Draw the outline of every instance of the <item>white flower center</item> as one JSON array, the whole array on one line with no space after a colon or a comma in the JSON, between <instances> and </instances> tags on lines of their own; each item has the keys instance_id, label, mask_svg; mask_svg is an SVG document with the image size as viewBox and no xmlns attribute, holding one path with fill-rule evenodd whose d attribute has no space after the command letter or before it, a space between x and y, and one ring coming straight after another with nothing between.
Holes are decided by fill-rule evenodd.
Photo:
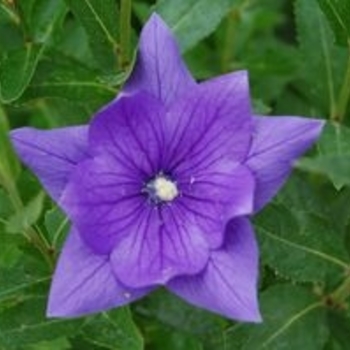
<instances>
[{"instance_id":1,"label":"white flower center","mask_svg":"<svg viewBox=\"0 0 350 350\"><path fill-rule=\"evenodd\" d=\"M162 176L158 176L153 180L152 185L151 185L154 192L154 195L161 201L169 202L173 200L177 197L179 193L176 183Z\"/></svg>"}]
</instances>

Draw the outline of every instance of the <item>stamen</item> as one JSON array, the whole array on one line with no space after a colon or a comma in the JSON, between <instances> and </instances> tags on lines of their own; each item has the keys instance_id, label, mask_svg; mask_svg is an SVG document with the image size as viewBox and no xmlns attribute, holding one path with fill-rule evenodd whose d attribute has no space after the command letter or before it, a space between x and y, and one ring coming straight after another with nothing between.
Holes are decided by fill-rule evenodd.
<instances>
[{"instance_id":1,"label":"stamen","mask_svg":"<svg viewBox=\"0 0 350 350\"><path fill-rule=\"evenodd\" d=\"M176 184L172 181L164 177L160 177L155 178L153 185L155 193L155 194L160 200L165 201L171 201L176 198L178 194L178 190Z\"/></svg>"},{"instance_id":2,"label":"stamen","mask_svg":"<svg viewBox=\"0 0 350 350\"><path fill-rule=\"evenodd\" d=\"M171 202L179 195L179 191L177 186L175 182L168 178L162 175L159 175L156 177L147 184L146 188L149 195L152 200L158 203L161 202Z\"/></svg>"}]
</instances>

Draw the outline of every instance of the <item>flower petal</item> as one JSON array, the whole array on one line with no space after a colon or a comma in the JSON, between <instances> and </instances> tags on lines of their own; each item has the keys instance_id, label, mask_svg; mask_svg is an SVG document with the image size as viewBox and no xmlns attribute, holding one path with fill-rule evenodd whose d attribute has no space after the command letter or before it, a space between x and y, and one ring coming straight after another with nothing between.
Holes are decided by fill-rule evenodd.
<instances>
[{"instance_id":1,"label":"flower petal","mask_svg":"<svg viewBox=\"0 0 350 350\"><path fill-rule=\"evenodd\" d=\"M292 169L293 162L307 150L316 140L321 132L324 122L319 120L309 119L294 117L257 117L254 119L255 131L250 151L245 164L250 168L255 176L256 182L255 205L255 210L261 209L277 192L286 180Z\"/></svg>"},{"instance_id":2,"label":"flower petal","mask_svg":"<svg viewBox=\"0 0 350 350\"><path fill-rule=\"evenodd\" d=\"M203 272L195 276L185 276L176 278L170 281L167 286L171 291L193 304L223 315L229 318L244 321L259 322L261 318L259 311L257 297L258 257L258 251L253 231L248 220L243 218L239 218L230 222L227 228L226 235L226 241L223 247L218 250L212 251L207 267Z\"/></svg>"},{"instance_id":3,"label":"flower petal","mask_svg":"<svg viewBox=\"0 0 350 350\"><path fill-rule=\"evenodd\" d=\"M147 204L142 193L142 180L134 173L122 163L117 161L113 157L104 155L88 160L79 164L72 176L61 198L61 205L67 213L78 230L85 243L97 254L107 254L111 252L115 244L123 235L127 234L131 231L133 224Z\"/></svg>"},{"instance_id":4,"label":"flower petal","mask_svg":"<svg viewBox=\"0 0 350 350\"><path fill-rule=\"evenodd\" d=\"M108 256L102 256L96 255L88 248L84 244L80 238L78 232L73 229L66 242L58 262L51 287L49 298L47 313L48 317L74 317L106 310L110 308L127 304L136 299L141 297L150 291L150 289L131 289L124 286L116 279L112 271Z\"/></svg>"},{"instance_id":5,"label":"flower petal","mask_svg":"<svg viewBox=\"0 0 350 350\"><path fill-rule=\"evenodd\" d=\"M177 99L179 96L197 84L194 81L183 62L175 39L169 28L157 14L153 14L144 27L141 34L138 53L135 67L123 90L124 93L133 93L142 90L146 91L150 93L161 101L167 106Z\"/></svg>"},{"instance_id":6,"label":"flower petal","mask_svg":"<svg viewBox=\"0 0 350 350\"><path fill-rule=\"evenodd\" d=\"M71 173L77 163L88 157L87 144L87 126L78 126L76 127L70 127L53 130L38 130L27 127L14 130L11 133L11 139L18 154L26 165L31 168L41 181L43 185L55 201L59 198L66 184Z\"/></svg>"},{"instance_id":7,"label":"flower petal","mask_svg":"<svg viewBox=\"0 0 350 350\"><path fill-rule=\"evenodd\" d=\"M167 145L167 163L172 171L176 169L177 174L187 171L193 171L197 168L204 168L216 160L224 158L239 162L245 159L249 149L253 124L251 114L248 79L246 72L242 71L224 76L220 78L199 86L188 93L170 109L165 118L165 123L170 136Z\"/></svg>"},{"instance_id":8,"label":"flower petal","mask_svg":"<svg viewBox=\"0 0 350 350\"><path fill-rule=\"evenodd\" d=\"M133 173L146 176L156 172L161 161L164 150L164 134L163 119L164 109L157 99L145 92L141 92L130 96L125 96L113 102L97 113L97 114L91 125L89 135L89 143L92 155L106 154L107 153L111 155L122 165Z\"/></svg>"},{"instance_id":9,"label":"flower petal","mask_svg":"<svg viewBox=\"0 0 350 350\"><path fill-rule=\"evenodd\" d=\"M112 261L115 273L120 280L126 285L133 287L141 287L156 284L165 284L168 280L177 275L197 273L203 269L208 259L208 247L196 223L174 204L167 206L153 207L149 206L148 210L144 210L140 216L136 219L134 225L130 227L129 234L124 237L121 241L117 243L112 255Z\"/></svg>"},{"instance_id":10,"label":"flower petal","mask_svg":"<svg viewBox=\"0 0 350 350\"><path fill-rule=\"evenodd\" d=\"M207 169L200 172L194 172L180 178L179 184L181 191L181 198L177 203L193 215L198 226L211 248L217 248L221 246L224 238L225 228L229 220L235 217L249 214L253 212L254 192L255 182L250 170L243 166L224 160L220 160Z\"/></svg>"}]
</instances>

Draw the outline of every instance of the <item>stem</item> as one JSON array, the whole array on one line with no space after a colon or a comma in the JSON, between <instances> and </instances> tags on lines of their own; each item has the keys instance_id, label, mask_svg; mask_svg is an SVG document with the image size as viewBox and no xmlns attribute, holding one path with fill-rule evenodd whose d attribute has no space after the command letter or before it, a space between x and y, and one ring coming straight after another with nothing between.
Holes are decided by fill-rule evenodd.
<instances>
[{"instance_id":1,"label":"stem","mask_svg":"<svg viewBox=\"0 0 350 350\"><path fill-rule=\"evenodd\" d=\"M38 232L32 227L29 228L23 232L25 236L40 252L52 271L54 265L52 257L50 253L51 250Z\"/></svg>"},{"instance_id":2,"label":"stem","mask_svg":"<svg viewBox=\"0 0 350 350\"><path fill-rule=\"evenodd\" d=\"M235 38L235 31L237 22L239 19L240 14L238 9L234 9L229 15L227 19L225 35L223 47L221 58L221 71L224 73L228 71L230 67L229 66L233 58L233 49Z\"/></svg>"},{"instance_id":3,"label":"stem","mask_svg":"<svg viewBox=\"0 0 350 350\"><path fill-rule=\"evenodd\" d=\"M123 70L128 66L129 62L130 39L131 27L132 0L121 0L120 17L120 65Z\"/></svg>"},{"instance_id":4,"label":"stem","mask_svg":"<svg viewBox=\"0 0 350 350\"><path fill-rule=\"evenodd\" d=\"M343 84L341 88L337 106L336 113L332 115L332 119L335 121L341 122L344 118L346 113L349 100L350 96L350 46L349 49L349 55L347 64L347 68Z\"/></svg>"},{"instance_id":5,"label":"stem","mask_svg":"<svg viewBox=\"0 0 350 350\"><path fill-rule=\"evenodd\" d=\"M21 24L20 23L20 19L16 12L14 11L12 7L13 7L13 3L12 2L8 2L8 4L5 4L1 3L0 6L13 22L17 25Z\"/></svg>"},{"instance_id":6,"label":"stem","mask_svg":"<svg viewBox=\"0 0 350 350\"><path fill-rule=\"evenodd\" d=\"M58 241L65 228L69 221L67 216L62 222L56 231L53 237L52 242L52 246L55 247L56 247Z\"/></svg>"},{"instance_id":7,"label":"stem","mask_svg":"<svg viewBox=\"0 0 350 350\"><path fill-rule=\"evenodd\" d=\"M221 56L221 72L225 73L230 70L230 65L233 60L233 48L235 43L237 26L244 11L248 8L253 4L254 0L245 0L238 6L233 8L229 14L227 18L224 40L223 48Z\"/></svg>"}]
</instances>

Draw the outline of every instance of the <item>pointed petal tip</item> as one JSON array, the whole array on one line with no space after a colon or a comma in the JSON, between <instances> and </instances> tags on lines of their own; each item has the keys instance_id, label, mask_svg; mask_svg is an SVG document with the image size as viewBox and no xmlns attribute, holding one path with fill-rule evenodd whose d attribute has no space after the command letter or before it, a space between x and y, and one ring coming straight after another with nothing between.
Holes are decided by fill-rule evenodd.
<instances>
[{"instance_id":1,"label":"pointed petal tip","mask_svg":"<svg viewBox=\"0 0 350 350\"><path fill-rule=\"evenodd\" d=\"M156 12L152 12L152 13L147 22L160 22L165 23L161 16Z\"/></svg>"},{"instance_id":2,"label":"pointed petal tip","mask_svg":"<svg viewBox=\"0 0 350 350\"><path fill-rule=\"evenodd\" d=\"M46 314L46 318L66 318L71 317L71 315L63 313L62 310L62 309L55 310L55 308L52 304L51 300L49 298L48 304L47 306L45 316Z\"/></svg>"},{"instance_id":3,"label":"pointed petal tip","mask_svg":"<svg viewBox=\"0 0 350 350\"><path fill-rule=\"evenodd\" d=\"M319 138L326 123L325 120L308 118L297 116L255 116L254 121L255 127L255 131L249 154L247 158L246 164L254 174L256 183L255 200L255 212L259 211L266 203L270 201L286 181L292 169L294 162L306 152Z\"/></svg>"},{"instance_id":4,"label":"pointed petal tip","mask_svg":"<svg viewBox=\"0 0 350 350\"><path fill-rule=\"evenodd\" d=\"M261 314L260 313L259 311L258 313L255 317L250 320L250 322L255 323L263 323L263 318Z\"/></svg>"},{"instance_id":5,"label":"pointed petal tip","mask_svg":"<svg viewBox=\"0 0 350 350\"><path fill-rule=\"evenodd\" d=\"M252 299L245 303L240 305L240 307L233 307L231 308L228 304L228 307L221 310L223 315L228 318L236 321L248 323L254 323L256 324L264 322L262 316L260 312L258 299L256 294L255 299L256 300Z\"/></svg>"},{"instance_id":6,"label":"pointed petal tip","mask_svg":"<svg viewBox=\"0 0 350 350\"><path fill-rule=\"evenodd\" d=\"M9 132L9 136L15 148L19 141L20 142L22 138L30 137L31 132L35 132L35 129L30 127L20 127L22 128L17 128L12 130Z\"/></svg>"},{"instance_id":7,"label":"pointed petal tip","mask_svg":"<svg viewBox=\"0 0 350 350\"><path fill-rule=\"evenodd\" d=\"M37 129L30 127L21 127L11 130L9 133L9 137L13 147L17 155L21 160L22 162L26 163L27 160L33 158L30 151L32 147L33 140L36 140L38 131ZM37 151L37 149L34 150Z\"/></svg>"},{"instance_id":8,"label":"pointed petal tip","mask_svg":"<svg viewBox=\"0 0 350 350\"><path fill-rule=\"evenodd\" d=\"M249 310L247 310L247 309L239 315L235 314L234 316L226 315L230 318L242 322L253 323L257 324L263 322L263 319L259 309L258 301L256 300L255 306L253 302Z\"/></svg>"},{"instance_id":9,"label":"pointed petal tip","mask_svg":"<svg viewBox=\"0 0 350 350\"><path fill-rule=\"evenodd\" d=\"M258 251L253 230L248 220L243 218L239 219L235 219L228 228L224 245L219 249L212 251L211 258L205 270L200 275L179 277L169 282L166 287L172 292L190 303L218 314L230 319L245 322L260 323L262 319L259 309L258 292L257 281L258 283Z\"/></svg>"},{"instance_id":10,"label":"pointed petal tip","mask_svg":"<svg viewBox=\"0 0 350 350\"><path fill-rule=\"evenodd\" d=\"M322 119L306 119L306 122L308 122L310 126L310 131L311 129L317 138L320 134L321 134L324 127L326 123L326 121ZM304 117L303 119L305 119Z\"/></svg>"},{"instance_id":11,"label":"pointed petal tip","mask_svg":"<svg viewBox=\"0 0 350 350\"><path fill-rule=\"evenodd\" d=\"M164 31L171 32L170 28L168 25L158 13L154 12L153 12L146 22L143 28L142 32L146 32L149 30L158 30L160 29Z\"/></svg>"},{"instance_id":12,"label":"pointed petal tip","mask_svg":"<svg viewBox=\"0 0 350 350\"><path fill-rule=\"evenodd\" d=\"M178 43L175 36L170 27L159 14L153 13L146 22L141 32L138 48L136 61L134 68L124 86L123 93L129 94L141 90L147 91L158 98L167 107L180 96L188 91L188 89L196 85L194 80L184 63L181 57Z\"/></svg>"},{"instance_id":13,"label":"pointed petal tip","mask_svg":"<svg viewBox=\"0 0 350 350\"><path fill-rule=\"evenodd\" d=\"M74 313L67 311L64 307L62 301L58 300L57 300L53 297L53 293L50 293L49 296L47 303L46 309L46 313L45 314L47 318L71 318L75 316Z\"/></svg>"},{"instance_id":14,"label":"pointed petal tip","mask_svg":"<svg viewBox=\"0 0 350 350\"><path fill-rule=\"evenodd\" d=\"M108 310L121 306L126 305L150 292L153 288L149 287L140 289L135 289L124 286L116 279L109 261L109 258L103 255L96 255L87 247L81 238L79 232L73 228L66 241L60 256L51 284L47 306L46 316L50 318L75 318Z\"/></svg>"},{"instance_id":15,"label":"pointed petal tip","mask_svg":"<svg viewBox=\"0 0 350 350\"><path fill-rule=\"evenodd\" d=\"M300 137L301 141L304 137L305 147L304 145L305 148L303 153L313 145L318 139L321 135L324 127L326 123L326 121L321 119L314 119L302 117L295 117L295 118L300 124ZM296 128L299 127L295 123ZM304 128L303 126L304 123Z\"/></svg>"},{"instance_id":16,"label":"pointed petal tip","mask_svg":"<svg viewBox=\"0 0 350 350\"><path fill-rule=\"evenodd\" d=\"M46 318L51 319L55 318L56 319L60 318L61 319L71 319L75 318L82 317L85 315L93 313L94 312L75 312L74 309L70 308L65 308L63 304L65 304L59 300L55 300L50 297L49 298L47 305L45 314Z\"/></svg>"}]
</instances>

